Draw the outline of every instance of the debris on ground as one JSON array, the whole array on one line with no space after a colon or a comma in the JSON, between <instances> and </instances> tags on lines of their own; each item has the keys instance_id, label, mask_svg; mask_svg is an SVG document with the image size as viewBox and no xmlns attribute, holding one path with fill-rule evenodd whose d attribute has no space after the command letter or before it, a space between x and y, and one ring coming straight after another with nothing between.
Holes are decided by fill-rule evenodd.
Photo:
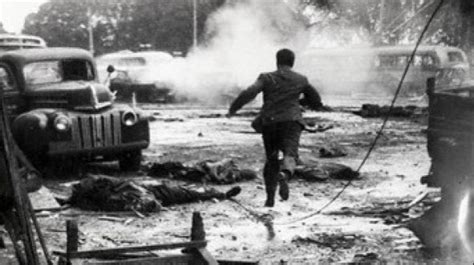
<instances>
[{"instance_id":1,"label":"debris on ground","mask_svg":"<svg viewBox=\"0 0 474 265\"><path fill-rule=\"evenodd\" d=\"M180 118L166 118L162 121L167 122L184 122L184 119Z\"/></svg>"},{"instance_id":2,"label":"debris on ground","mask_svg":"<svg viewBox=\"0 0 474 265\"><path fill-rule=\"evenodd\" d=\"M319 153L321 158L330 158L343 157L347 155L347 152L343 147L333 144L330 145L322 147L319 149Z\"/></svg>"},{"instance_id":3,"label":"debris on ground","mask_svg":"<svg viewBox=\"0 0 474 265\"><path fill-rule=\"evenodd\" d=\"M242 111L233 115L236 117L254 117L258 115L259 113L259 111L254 111L251 110L247 111ZM199 118L221 118L225 117L225 114L219 113L212 113L208 114L202 114L197 117Z\"/></svg>"},{"instance_id":4,"label":"debris on ground","mask_svg":"<svg viewBox=\"0 0 474 265\"><path fill-rule=\"evenodd\" d=\"M382 106L375 104L363 104L360 110L352 112L355 114L367 118L384 117L388 115L392 117L404 117L406 118L411 117L417 114L422 114L426 112L426 108L422 108L417 106L412 105L404 106L395 106L390 112L390 106Z\"/></svg>"},{"instance_id":5,"label":"debris on ground","mask_svg":"<svg viewBox=\"0 0 474 265\"><path fill-rule=\"evenodd\" d=\"M255 171L248 169L240 169L234 161L230 159L217 160L219 161L209 160L205 160L197 163L193 166L186 166L179 162L153 163L148 171L148 175L153 177L177 179L204 183L211 182L219 184L230 184L243 181L252 180L258 177Z\"/></svg>"},{"instance_id":6,"label":"debris on ground","mask_svg":"<svg viewBox=\"0 0 474 265\"><path fill-rule=\"evenodd\" d=\"M326 125L326 124L311 126L306 124L303 130L310 133L321 133L329 130L334 128L334 125Z\"/></svg>"},{"instance_id":7,"label":"debris on ground","mask_svg":"<svg viewBox=\"0 0 474 265\"><path fill-rule=\"evenodd\" d=\"M348 234L340 233L334 234L324 233L320 233L305 237L297 236L292 239L292 243L298 245L315 244L320 247L324 247L329 248L334 251L335 250L346 249L350 249L357 245L365 241L364 236L355 234Z\"/></svg>"},{"instance_id":8,"label":"debris on ground","mask_svg":"<svg viewBox=\"0 0 474 265\"><path fill-rule=\"evenodd\" d=\"M411 201L396 202L391 204L385 203L374 203L371 205L357 208L343 207L337 211L326 212L327 215L342 215L347 216L366 217L381 218L386 225L405 223L411 220L412 217L410 211L412 208L422 203L423 202L422 208L428 207L432 205L432 198L427 202L422 201L431 195L427 192L424 192Z\"/></svg>"},{"instance_id":9,"label":"debris on ground","mask_svg":"<svg viewBox=\"0 0 474 265\"><path fill-rule=\"evenodd\" d=\"M319 163L314 162L309 165L299 165L296 167L294 177L297 178L303 179L310 182L323 181L330 179L343 179L347 180L351 179L355 179L359 177L359 173L355 171L351 168L347 166L341 164L335 163Z\"/></svg>"},{"instance_id":10,"label":"debris on ground","mask_svg":"<svg viewBox=\"0 0 474 265\"><path fill-rule=\"evenodd\" d=\"M140 184L129 180L125 180L103 175L89 175L78 183L72 186L72 194L66 203L84 210L101 211L125 211L150 212L156 212L160 211L162 206L169 206L175 204L180 204L207 200L232 198L239 194L241 190L239 186L231 188L228 192L224 193L218 191L212 188L208 188L200 190L187 188L180 186L173 186L165 184L154 185L148 184Z\"/></svg>"},{"instance_id":11,"label":"debris on ground","mask_svg":"<svg viewBox=\"0 0 474 265\"><path fill-rule=\"evenodd\" d=\"M381 264L382 262L378 254L371 252L367 253L361 253L355 254L353 259L352 259L351 263L356 264Z\"/></svg>"},{"instance_id":12,"label":"debris on ground","mask_svg":"<svg viewBox=\"0 0 474 265\"><path fill-rule=\"evenodd\" d=\"M358 208L343 207L337 211L326 212L327 215L341 215L346 216L367 217L380 218L384 220L384 224L395 224L402 223L408 221L410 216L408 214L409 208L405 207L399 207L391 208L384 206L375 205L371 206L366 206Z\"/></svg>"}]
</instances>

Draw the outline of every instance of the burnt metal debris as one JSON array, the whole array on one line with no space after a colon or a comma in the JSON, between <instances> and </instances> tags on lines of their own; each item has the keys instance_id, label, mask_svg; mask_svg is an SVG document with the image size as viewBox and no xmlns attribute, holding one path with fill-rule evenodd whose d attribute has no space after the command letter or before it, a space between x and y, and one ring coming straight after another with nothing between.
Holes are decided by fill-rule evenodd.
<instances>
[{"instance_id":1,"label":"burnt metal debris","mask_svg":"<svg viewBox=\"0 0 474 265\"><path fill-rule=\"evenodd\" d=\"M420 116L421 115L426 115L428 109L413 105L403 106L396 106L391 109L390 110L390 106L382 106L375 104L363 104L360 110L354 111L353 113L360 116L368 118L386 117L388 115L391 117L399 117L408 118L413 117L416 115Z\"/></svg>"},{"instance_id":2,"label":"burnt metal debris","mask_svg":"<svg viewBox=\"0 0 474 265\"><path fill-rule=\"evenodd\" d=\"M442 199L421 217L414 220L410 223L410 227L428 248L453 248L460 247L460 235L456 225L458 214L458 208L462 199L474 186L472 175L474 171L473 146L473 137L472 110L474 106L474 86L468 84L454 89L442 89L435 92L435 79L428 79L429 110L428 139L427 147L431 162L430 174L422 178L422 182L431 187L441 187Z\"/></svg>"}]
</instances>

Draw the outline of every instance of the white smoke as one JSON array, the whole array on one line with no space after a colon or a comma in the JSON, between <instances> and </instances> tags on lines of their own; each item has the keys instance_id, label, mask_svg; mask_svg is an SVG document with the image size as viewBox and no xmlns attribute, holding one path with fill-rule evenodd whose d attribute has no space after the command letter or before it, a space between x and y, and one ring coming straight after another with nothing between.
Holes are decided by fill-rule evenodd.
<instances>
[{"instance_id":1,"label":"white smoke","mask_svg":"<svg viewBox=\"0 0 474 265\"><path fill-rule=\"evenodd\" d=\"M367 43L363 35L355 29L339 27L325 23L318 23L318 19L324 21L330 18L333 14L315 9L308 8L299 13L296 9L298 1L263 0L241 0L237 1L229 1L221 8L211 15L206 24L205 42L194 49L184 58L176 59L173 63L158 71L167 77L167 81L179 94L209 102L215 102L222 99L222 95L227 95L231 98L235 97L238 92L253 83L261 72L267 72L275 70L275 52L281 48L289 48L294 50L296 54L296 70L303 72L314 82L321 81L322 86L334 86L333 80L340 80L341 66L335 65L331 59L324 61L305 60L309 51L316 49L338 47L342 45L362 44ZM364 69L359 61L357 65L343 66L350 67L349 75L353 74L352 69L360 71ZM309 22L324 26L308 27ZM360 77L360 72L356 75Z\"/></svg>"}]
</instances>

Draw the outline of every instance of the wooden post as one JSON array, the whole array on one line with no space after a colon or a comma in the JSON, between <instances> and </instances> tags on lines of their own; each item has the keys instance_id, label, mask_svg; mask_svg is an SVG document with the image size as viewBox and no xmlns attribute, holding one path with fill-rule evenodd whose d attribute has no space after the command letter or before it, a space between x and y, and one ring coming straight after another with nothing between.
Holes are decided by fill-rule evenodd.
<instances>
[{"instance_id":1,"label":"wooden post","mask_svg":"<svg viewBox=\"0 0 474 265\"><path fill-rule=\"evenodd\" d=\"M193 212L192 222L191 233L191 241L201 240L205 240L205 232L202 218L200 214L200 212ZM196 249L190 249L187 251L191 250L191 253L195 253L200 256L201 260L205 262L205 264L213 265L217 265L218 263L206 248L200 248Z\"/></svg>"},{"instance_id":2,"label":"wooden post","mask_svg":"<svg viewBox=\"0 0 474 265\"><path fill-rule=\"evenodd\" d=\"M427 92L426 92L428 96L430 96L434 93L435 89L436 79L433 77L427 79Z\"/></svg>"},{"instance_id":3,"label":"wooden post","mask_svg":"<svg viewBox=\"0 0 474 265\"><path fill-rule=\"evenodd\" d=\"M78 250L78 226L76 221L74 220L67 220L66 223L67 243L66 250L66 258L67 264L71 264L70 257L70 253L73 252L77 252Z\"/></svg>"},{"instance_id":4,"label":"wooden post","mask_svg":"<svg viewBox=\"0 0 474 265\"><path fill-rule=\"evenodd\" d=\"M205 234L203 222L200 212L193 212L192 222L191 233L191 241L194 241L205 240Z\"/></svg>"}]
</instances>

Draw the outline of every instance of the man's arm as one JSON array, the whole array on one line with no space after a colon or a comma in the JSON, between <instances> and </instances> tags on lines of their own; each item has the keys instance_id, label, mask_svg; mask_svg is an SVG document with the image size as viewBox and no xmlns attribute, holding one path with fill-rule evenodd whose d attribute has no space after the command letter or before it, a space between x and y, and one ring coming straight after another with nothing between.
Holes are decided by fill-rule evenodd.
<instances>
[{"instance_id":1,"label":"man's arm","mask_svg":"<svg viewBox=\"0 0 474 265\"><path fill-rule=\"evenodd\" d=\"M303 92L304 96L304 98L300 101L301 105L306 106L313 110L319 110L323 106L320 95L317 91L311 84L307 83Z\"/></svg>"},{"instance_id":2,"label":"man's arm","mask_svg":"<svg viewBox=\"0 0 474 265\"><path fill-rule=\"evenodd\" d=\"M237 98L233 101L229 109L228 115L231 116L235 114L238 110L251 101L262 91L263 87L263 83L262 76L260 76L252 85L245 90L241 92Z\"/></svg>"}]
</instances>

